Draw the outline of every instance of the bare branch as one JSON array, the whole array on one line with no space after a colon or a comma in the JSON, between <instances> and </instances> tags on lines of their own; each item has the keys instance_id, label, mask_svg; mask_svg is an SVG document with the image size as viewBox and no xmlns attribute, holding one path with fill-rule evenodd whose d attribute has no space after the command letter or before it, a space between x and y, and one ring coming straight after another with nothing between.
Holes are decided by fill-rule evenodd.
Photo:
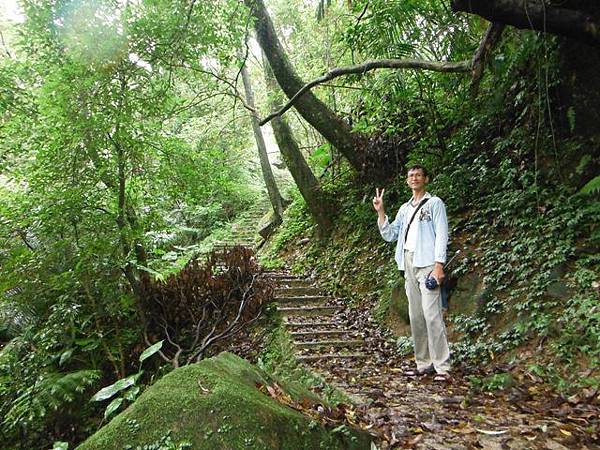
<instances>
[{"instance_id":1,"label":"bare branch","mask_svg":"<svg viewBox=\"0 0 600 450\"><path fill-rule=\"evenodd\" d=\"M12 59L12 54L11 54L7 45L5 41L4 36L0 30L0 42L2 45L2 46L4 49L7 56Z\"/></svg>"},{"instance_id":2,"label":"bare branch","mask_svg":"<svg viewBox=\"0 0 600 450\"><path fill-rule=\"evenodd\" d=\"M229 324L225 330L214 337L215 326L209 335L204 340L200 348L191 358L195 358L197 362L200 360L206 348L216 341L224 338L233 334L238 331L234 330L234 329L241 319L244 310L248 302L251 297L248 295L253 287L255 281L257 277L256 273L252 278L252 281L243 294L237 314L234 320ZM257 316L254 320L255 320L259 317Z\"/></svg>"},{"instance_id":3,"label":"bare branch","mask_svg":"<svg viewBox=\"0 0 600 450\"><path fill-rule=\"evenodd\" d=\"M280 116L293 106L294 103L303 95L316 86L341 76L353 74L357 74L362 75L367 72L372 70L385 68L390 69L413 69L428 70L438 72L452 72L457 73L468 72L471 68L471 62L467 61L455 62L442 62L408 59L384 59L380 60L373 60L360 64L340 67L332 69L324 75L313 80L307 83L295 94L291 97L289 101L278 110L274 112L259 122L261 126L267 123L274 118Z\"/></svg>"}]
</instances>

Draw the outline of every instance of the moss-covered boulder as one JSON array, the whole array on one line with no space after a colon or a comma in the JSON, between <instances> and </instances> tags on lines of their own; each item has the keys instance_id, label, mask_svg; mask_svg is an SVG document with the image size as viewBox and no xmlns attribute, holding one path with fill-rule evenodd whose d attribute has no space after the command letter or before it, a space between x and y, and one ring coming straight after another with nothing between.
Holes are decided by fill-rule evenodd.
<instances>
[{"instance_id":1,"label":"moss-covered boulder","mask_svg":"<svg viewBox=\"0 0 600 450\"><path fill-rule=\"evenodd\" d=\"M138 400L82 444L80 450L104 450L143 447L159 448L158 443L167 440L175 444L165 448L178 448L178 444L189 443L182 447L201 450L234 449L367 449L371 447L368 435L347 429L332 431L324 428L321 424L279 402L258 388L277 382L287 394L300 403L303 398L315 398L300 386L287 384L273 378L244 360L230 353L222 353L217 356L193 365L180 368L165 376L142 394Z\"/></svg>"}]
</instances>

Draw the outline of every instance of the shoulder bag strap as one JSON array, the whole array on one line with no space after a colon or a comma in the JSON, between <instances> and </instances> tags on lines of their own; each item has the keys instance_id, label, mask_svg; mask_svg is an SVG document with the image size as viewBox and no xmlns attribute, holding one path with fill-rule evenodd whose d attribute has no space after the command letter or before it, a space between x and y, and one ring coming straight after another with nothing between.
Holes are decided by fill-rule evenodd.
<instances>
[{"instance_id":1,"label":"shoulder bag strap","mask_svg":"<svg viewBox=\"0 0 600 450\"><path fill-rule=\"evenodd\" d=\"M407 226L404 238L404 243L406 243L407 238L410 227L416 215L419 210L429 199L429 196L428 198L424 198L419 204L415 210Z\"/></svg>"}]
</instances>

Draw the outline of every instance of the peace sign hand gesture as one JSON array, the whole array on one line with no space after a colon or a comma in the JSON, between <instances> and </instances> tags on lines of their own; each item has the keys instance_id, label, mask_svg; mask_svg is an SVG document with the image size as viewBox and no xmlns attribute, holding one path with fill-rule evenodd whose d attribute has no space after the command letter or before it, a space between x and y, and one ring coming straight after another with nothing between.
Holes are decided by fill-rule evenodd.
<instances>
[{"instance_id":1,"label":"peace sign hand gesture","mask_svg":"<svg viewBox=\"0 0 600 450\"><path fill-rule=\"evenodd\" d=\"M381 193L378 188L376 188L376 194L374 198L373 199L373 206L376 212L380 213L384 213L383 197L385 189L381 189Z\"/></svg>"}]
</instances>

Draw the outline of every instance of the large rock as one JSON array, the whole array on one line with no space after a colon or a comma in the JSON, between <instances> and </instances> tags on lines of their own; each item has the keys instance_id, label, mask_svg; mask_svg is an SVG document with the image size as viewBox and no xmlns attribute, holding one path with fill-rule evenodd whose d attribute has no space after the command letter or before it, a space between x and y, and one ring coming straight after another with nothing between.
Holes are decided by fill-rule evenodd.
<instances>
[{"instance_id":1,"label":"large rock","mask_svg":"<svg viewBox=\"0 0 600 450\"><path fill-rule=\"evenodd\" d=\"M121 450L127 446L134 448L155 444L169 434L174 443L189 442L194 450L243 449L370 449L369 435L353 431L346 433L333 433L301 413L282 404L260 390L258 386L271 385L276 381L266 373L256 368L246 361L230 353L222 353L215 357L196 364L177 369L165 376L141 395L137 401L92 436L80 446L80 450ZM278 384L297 401L315 396L300 387L279 382Z\"/></svg>"},{"instance_id":2,"label":"large rock","mask_svg":"<svg viewBox=\"0 0 600 450\"><path fill-rule=\"evenodd\" d=\"M449 312L453 315L473 315L477 309L485 304L486 299L488 295L484 287L483 282L477 272L471 272L459 278L454 286L450 285L448 294L449 308Z\"/></svg>"},{"instance_id":3,"label":"large rock","mask_svg":"<svg viewBox=\"0 0 600 450\"><path fill-rule=\"evenodd\" d=\"M563 278L567 268L566 265L558 265L551 271L550 276L551 282L548 286L546 291L546 295L554 299L565 301L569 300L574 294L573 290L571 289Z\"/></svg>"}]
</instances>

